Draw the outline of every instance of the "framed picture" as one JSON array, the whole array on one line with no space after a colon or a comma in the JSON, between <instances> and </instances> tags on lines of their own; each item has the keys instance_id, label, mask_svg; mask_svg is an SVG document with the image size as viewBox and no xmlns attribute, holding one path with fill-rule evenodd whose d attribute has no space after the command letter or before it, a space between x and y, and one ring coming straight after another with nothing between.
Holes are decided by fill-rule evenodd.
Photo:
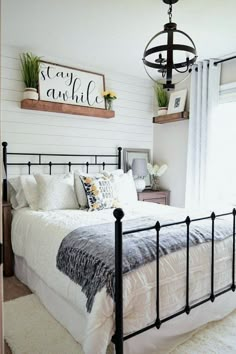
<instances>
[{"instance_id":1,"label":"framed picture","mask_svg":"<svg viewBox=\"0 0 236 354\"><path fill-rule=\"evenodd\" d=\"M105 79L103 74L92 72L71 67L48 62L42 61L40 62L39 83L39 99L46 101L63 103L105 109L105 101L102 93L105 89Z\"/></svg>"},{"instance_id":2,"label":"framed picture","mask_svg":"<svg viewBox=\"0 0 236 354\"><path fill-rule=\"evenodd\" d=\"M183 90L171 93L168 108L168 114L170 114L182 112L184 111L185 107L187 93L187 89L185 89Z\"/></svg>"},{"instance_id":3,"label":"framed picture","mask_svg":"<svg viewBox=\"0 0 236 354\"><path fill-rule=\"evenodd\" d=\"M123 155L124 171L126 172L132 168L132 165L133 159L138 158L146 159L147 163L150 162L150 149L144 149L128 148L124 148L123 151ZM145 178L146 188L150 188L151 184L151 181L149 173Z\"/></svg>"}]
</instances>

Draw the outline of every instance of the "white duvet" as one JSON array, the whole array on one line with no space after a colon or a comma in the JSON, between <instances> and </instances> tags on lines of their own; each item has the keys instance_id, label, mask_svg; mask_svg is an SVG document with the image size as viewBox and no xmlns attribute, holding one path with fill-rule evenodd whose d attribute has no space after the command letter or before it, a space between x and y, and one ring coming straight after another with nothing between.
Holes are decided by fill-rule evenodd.
<instances>
[{"instance_id":1,"label":"white duvet","mask_svg":"<svg viewBox=\"0 0 236 354\"><path fill-rule=\"evenodd\" d=\"M105 289L96 295L92 311L89 315L86 310L86 297L81 291L81 287L73 282L56 268L56 257L62 239L70 232L77 227L114 221L113 210L104 210L96 212L89 212L78 210L66 210L42 212L25 208L14 212L12 227L12 241L14 253L18 256L23 257L30 268L52 289L67 300L84 319L84 329L79 335L79 340L83 347L85 354L104 354L114 332L114 305L112 300L106 293ZM155 320L155 261L130 273L124 277L124 332L128 333L143 327ZM160 258L160 313L162 318L179 310L185 305L186 252L182 250ZM178 319L174 319L167 334L164 325L160 332L160 341L150 347L145 353L154 353L154 349L166 353L172 336L177 336L187 332L211 320L221 318L236 307L236 296L230 295L227 305L222 307L222 300L217 304L206 304L205 309L201 316L201 308L195 309L189 318L193 319L184 326L180 320L181 326L176 325ZM207 295L210 291L210 243L192 247L190 253L190 300L194 301ZM232 255L232 237L216 243L215 264L215 289L220 289L231 283ZM157 219L164 216L168 219L173 218L179 221L185 218L187 213L183 210L151 203L138 202L131 207L124 208L125 216L128 219L146 215L155 215ZM143 353L141 337L125 342L125 353L130 354ZM132 348L134 341L141 344L132 349ZM161 336L167 338L166 345ZM214 312L211 311L210 306L214 306Z\"/></svg>"}]
</instances>

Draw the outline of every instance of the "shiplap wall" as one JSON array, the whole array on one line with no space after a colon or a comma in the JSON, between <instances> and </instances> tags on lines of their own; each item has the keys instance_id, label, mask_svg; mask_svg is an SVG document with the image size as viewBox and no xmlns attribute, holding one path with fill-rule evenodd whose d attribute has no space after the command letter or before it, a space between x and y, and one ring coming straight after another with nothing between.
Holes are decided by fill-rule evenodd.
<instances>
[{"instance_id":1,"label":"shiplap wall","mask_svg":"<svg viewBox=\"0 0 236 354\"><path fill-rule=\"evenodd\" d=\"M2 92L1 99L2 121L2 141L8 141L10 152L17 152L68 153L96 153L100 154L109 153L114 153L117 146L152 149L153 141L153 129L152 125L153 105L153 96L152 87L149 81L134 77L117 73L108 73L88 65L85 69L105 73L106 88L114 90L119 98L114 102L115 118L109 119L90 117L25 110L20 108L20 102L23 96L24 85L21 79L19 53L26 51L7 46L2 49L1 66L1 82ZM58 58L47 57L45 52L43 59L66 65L80 67L78 63Z\"/></svg>"}]
</instances>

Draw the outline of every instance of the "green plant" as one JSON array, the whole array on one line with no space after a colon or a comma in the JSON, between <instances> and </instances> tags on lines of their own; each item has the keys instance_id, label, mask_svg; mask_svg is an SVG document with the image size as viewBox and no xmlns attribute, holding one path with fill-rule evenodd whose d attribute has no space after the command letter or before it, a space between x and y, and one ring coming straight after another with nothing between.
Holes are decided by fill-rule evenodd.
<instances>
[{"instance_id":1,"label":"green plant","mask_svg":"<svg viewBox=\"0 0 236 354\"><path fill-rule=\"evenodd\" d=\"M156 94L156 98L158 103L159 108L163 107L167 107L168 105L169 99L168 94L166 90L164 90L162 86L158 84L156 84L156 86L154 88Z\"/></svg>"},{"instance_id":2,"label":"green plant","mask_svg":"<svg viewBox=\"0 0 236 354\"><path fill-rule=\"evenodd\" d=\"M37 89L38 87L39 73L40 61L40 57L36 56L29 52L20 55L21 67L22 77L25 84L26 88L33 88Z\"/></svg>"}]
</instances>

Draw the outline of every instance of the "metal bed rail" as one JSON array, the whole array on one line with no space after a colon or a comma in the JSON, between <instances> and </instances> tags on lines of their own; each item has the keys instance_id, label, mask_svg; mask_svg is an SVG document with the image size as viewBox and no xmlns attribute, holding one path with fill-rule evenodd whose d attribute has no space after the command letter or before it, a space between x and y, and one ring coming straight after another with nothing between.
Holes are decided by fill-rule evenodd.
<instances>
[{"instance_id":1,"label":"metal bed rail","mask_svg":"<svg viewBox=\"0 0 236 354\"><path fill-rule=\"evenodd\" d=\"M106 166L116 166L117 168L121 168L121 156L122 148L120 147L117 148L117 154L71 154L39 153L31 153L27 152L23 153L13 152L8 152L7 150L8 142L2 142L3 164L5 169L6 177L3 181L3 200L6 201L8 192L7 194L8 185L7 181L8 167L11 166L28 166L28 174L31 174L33 166L48 166L50 175L52 174L52 170L53 166L68 166L69 173L71 170L71 166L85 166L87 174L89 171L89 166L102 166L103 170L104 170ZM61 158L65 157L74 159L75 158L92 158L94 162L70 162L72 161L64 162L56 162L54 161L43 162L43 157L49 157L53 160L53 158L57 157ZM24 162L8 162L8 156L21 156L28 157L28 161ZM108 161L111 158L117 159L115 163ZM37 162L31 162L32 157L37 158ZM102 162L98 161L101 160Z\"/></svg>"},{"instance_id":2,"label":"metal bed rail","mask_svg":"<svg viewBox=\"0 0 236 354\"><path fill-rule=\"evenodd\" d=\"M189 315L191 310L209 301L214 302L216 297L220 296L230 291L235 292L236 287L235 280L235 249L236 245L235 228L236 209L234 208L231 212L217 215L213 212L210 216L199 218L191 219L188 215L185 220L161 225L158 220L154 226L125 231L123 232L122 218L124 217L124 213L122 209L118 208L114 210L115 224L115 323L116 327L114 336L112 337L112 341L115 345L116 350L116 354L123 354L123 345L125 341L155 327L159 330L162 324L185 313ZM124 335L123 330L123 274L122 270L123 258L122 241L123 235L137 233L149 230L156 230L156 318L155 322L128 335ZM160 231L165 228L183 224L186 224L186 291L185 308L165 318L161 318L160 313L160 290L159 273L160 257L159 253L160 239ZM190 227L193 222L211 219L211 267L210 290L210 296L208 296L203 300L190 304L189 295L190 261ZM232 245L232 282L228 287L216 292L214 287L215 259L215 218L232 215L232 236L233 240Z\"/></svg>"}]
</instances>

